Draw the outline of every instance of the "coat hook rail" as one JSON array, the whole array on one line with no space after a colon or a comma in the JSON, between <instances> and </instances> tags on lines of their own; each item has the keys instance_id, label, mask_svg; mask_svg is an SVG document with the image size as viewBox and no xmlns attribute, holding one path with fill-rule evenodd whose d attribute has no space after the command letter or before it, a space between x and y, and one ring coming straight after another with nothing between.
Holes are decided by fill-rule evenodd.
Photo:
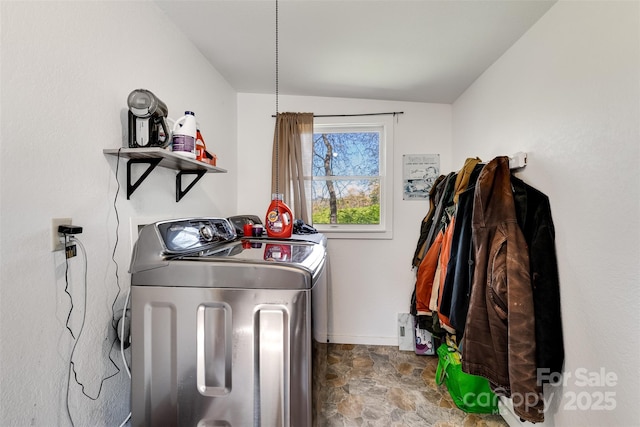
<instances>
[{"instance_id":1,"label":"coat hook rail","mask_svg":"<svg viewBox=\"0 0 640 427\"><path fill-rule=\"evenodd\" d=\"M511 169L515 169L524 168L527 164L527 153L525 152L518 152L508 157L510 158L509 159L509 168Z\"/></svg>"}]
</instances>

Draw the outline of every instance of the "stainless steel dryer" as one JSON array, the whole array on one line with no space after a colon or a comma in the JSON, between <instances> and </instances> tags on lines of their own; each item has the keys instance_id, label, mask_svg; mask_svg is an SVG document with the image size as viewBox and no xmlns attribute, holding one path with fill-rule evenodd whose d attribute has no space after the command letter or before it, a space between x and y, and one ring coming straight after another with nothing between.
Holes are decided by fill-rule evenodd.
<instances>
[{"instance_id":1,"label":"stainless steel dryer","mask_svg":"<svg viewBox=\"0 0 640 427\"><path fill-rule=\"evenodd\" d=\"M282 240L263 238L238 239L234 229L225 218L196 218L159 222L142 228L134 249L131 266L132 422L134 426L162 426L305 427L315 424L312 384L313 373L312 340L326 344L327 323L326 308L326 240L321 234Z\"/></svg>"}]
</instances>

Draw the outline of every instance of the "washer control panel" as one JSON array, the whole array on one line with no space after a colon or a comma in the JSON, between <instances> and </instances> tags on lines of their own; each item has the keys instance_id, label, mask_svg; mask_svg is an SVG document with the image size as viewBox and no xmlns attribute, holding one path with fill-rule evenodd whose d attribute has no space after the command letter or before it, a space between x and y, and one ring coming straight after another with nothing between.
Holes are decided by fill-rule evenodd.
<instances>
[{"instance_id":1,"label":"washer control panel","mask_svg":"<svg viewBox=\"0 0 640 427\"><path fill-rule=\"evenodd\" d=\"M209 249L216 245L231 241L237 238L235 230L226 218L199 218L197 219L185 219L173 220L156 223L157 230L164 244L167 253L177 254L180 253L189 253Z\"/></svg>"}]
</instances>

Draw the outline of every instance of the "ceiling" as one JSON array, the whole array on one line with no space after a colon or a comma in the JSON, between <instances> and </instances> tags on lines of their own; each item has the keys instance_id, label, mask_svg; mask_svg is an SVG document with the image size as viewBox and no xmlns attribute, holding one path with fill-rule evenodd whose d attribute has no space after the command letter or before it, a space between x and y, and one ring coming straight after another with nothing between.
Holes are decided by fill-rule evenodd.
<instances>
[{"instance_id":1,"label":"ceiling","mask_svg":"<svg viewBox=\"0 0 640 427\"><path fill-rule=\"evenodd\" d=\"M453 103L461 93L512 45L554 4L556 0L331 0L278 0L278 94L445 103ZM167 16L194 44L236 91L244 93L275 93L276 2L267 0L154 0Z\"/></svg>"}]
</instances>

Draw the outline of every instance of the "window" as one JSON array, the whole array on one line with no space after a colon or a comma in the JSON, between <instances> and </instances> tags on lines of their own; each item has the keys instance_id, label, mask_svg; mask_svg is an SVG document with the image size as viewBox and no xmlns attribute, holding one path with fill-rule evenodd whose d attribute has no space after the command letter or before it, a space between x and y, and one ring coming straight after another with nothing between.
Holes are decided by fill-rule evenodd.
<instances>
[{"instance_id":1,"label":"window","mask_svg":"<svg viewBox=\"0 0 640 427\"><path fill-rule=\"evenodd\" d=\"M381 123L378 116L377 122L363 123L322 123L316 117L314 126L311 201L312 221L315 228L333 238L391 238L391 175L387 169L390 160L390 139L388 133L388 124Z\"/></svg>"}]
</instances>

